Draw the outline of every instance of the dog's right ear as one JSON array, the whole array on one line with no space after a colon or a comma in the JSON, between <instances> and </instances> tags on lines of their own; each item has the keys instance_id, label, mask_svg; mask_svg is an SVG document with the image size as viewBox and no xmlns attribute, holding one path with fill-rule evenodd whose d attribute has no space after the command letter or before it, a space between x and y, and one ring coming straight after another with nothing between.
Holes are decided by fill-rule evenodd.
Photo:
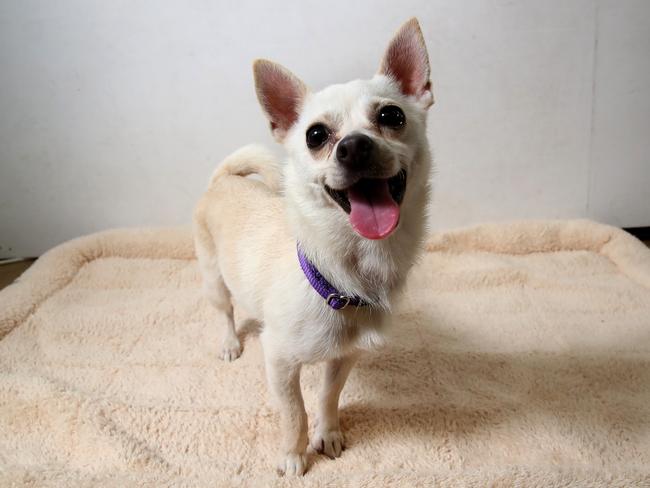
<instances>
[{"instance_id":1,"label":"dog's right ear","mask_svg":"<svg viewBox=\"0 0 650 488\"><path fill-rule=\"evenodd\" d=\"M263 59L257 59L253 65L254 77L257 97L269 121L273 135L279 142L283 141L287 133L297 120L306 94L308 90L305 84L288 70L279 64Z\"/></svg>"}]
</instances>

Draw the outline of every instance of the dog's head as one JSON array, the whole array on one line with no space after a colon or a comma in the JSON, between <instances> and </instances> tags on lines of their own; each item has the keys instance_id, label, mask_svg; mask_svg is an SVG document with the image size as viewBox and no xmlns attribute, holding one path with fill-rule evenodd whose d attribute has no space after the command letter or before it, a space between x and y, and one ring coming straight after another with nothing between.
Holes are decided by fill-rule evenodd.
<instances>
[{"instance_id":1,"label":"dog's head","mask_svg":"<svg viewBox=\"0 0 650 488\"><path fill-rule=\"evenodd\" d=\"M280 65L260 59L253 65L258 98L269 120L274 137L284 144L291 157L286 171L287 193L297 200L303 211L316 218L347 220L356 233L368 239L382 239L392 234L398 226L402 209L406 212L410 195L427 186L429 157L425 131L427 110L433 103L429 73L429 63L423 37L416 19L412 19L403 25L389 44L377 74L371 80L356 80L343 84L330 86L319 92L311 92L302 81Z\"/></svg>"}]
</instances>

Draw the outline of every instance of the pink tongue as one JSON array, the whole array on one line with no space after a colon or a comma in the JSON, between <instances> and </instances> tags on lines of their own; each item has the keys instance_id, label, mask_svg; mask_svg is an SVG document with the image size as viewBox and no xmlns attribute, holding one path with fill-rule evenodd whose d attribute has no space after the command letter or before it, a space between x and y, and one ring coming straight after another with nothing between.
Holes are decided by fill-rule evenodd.
<instances>
[{"instance_id":1,"label":"pink tongue","mask_svg":"<svg viewBox=\"0 0 650 488\"><path fill-rule=\"evenodd\" d=\"M351 206L350 221L354 229L361 235L369 239L382 239L391 234L398 224L400 212L399 206L390 195L387 179L368 179L357 183L348 190L348 198Z\"/></svg>"}]
</instances>

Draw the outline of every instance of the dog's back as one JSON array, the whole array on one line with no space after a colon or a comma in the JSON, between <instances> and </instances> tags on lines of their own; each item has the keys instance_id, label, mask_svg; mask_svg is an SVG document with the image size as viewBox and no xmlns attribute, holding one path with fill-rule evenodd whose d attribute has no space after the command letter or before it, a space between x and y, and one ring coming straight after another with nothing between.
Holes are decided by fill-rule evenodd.
<instances>
[{"instance_id":1,"label":"dog's back","mask_svg":"<svg viewBox=\"0 0 650 488\"><path fill-rule=\"evenodd\" d=\"M216 185L219 180L226 176L240 176L244 177L249 175L256 174L260 176L262 180L271 191L278 192L280 188L280 178L281 174L279 169L277 160L270 151L260 145L252 144L239 149L230 155L216 168L211 177L209 185L209 189Z\"/></svg>"},{"instance_id":2,"label":"dog's back","mask_svg":"<svg viewBox=\"0 0 650 488\"><path fill-rule=\"evenodd\" d=\"M222 295L226 301L231 292L237 292L240 283L248 280L249 270L257 269L262 275L267 262L253 263L244 247L249 246L268 250L270 255L274 255L273 247L290 240L286 236L283 200L280 194L281 178L277 159L267 150L261 146L251 145L238 150L226 158L213 173L208 188L195 207L193 218L195 249L204 280L207 296L219 301ZM251 175L258 175L260 179L247 178Z\"/></svg>"},{"instance_id":3,"label":"dog's back","mask_svg":"<svg viewBox=\"0 0 650 488\"><path fill-rule=\"evenodd\" d=\"M199 201L194 211L193 218L197 253L201 252L197 247L207 250L214 248L213 236L221 233L217 226L227 225L230 215L244 225L254 214L264 208L260 201L269 200L270 205L279 203L278 193L280 189L280 180L281 176L276 158L266 149L257 145L248 145L229 155L215 170L211 176L207 190ZM246 177L251 175L259 175L261 181ZM219 218L210 218L211 214L216 214ZM254 212L248 212L249 207ZM238 218L242 214L242 218Z\"/></svg>"}]
</instances>

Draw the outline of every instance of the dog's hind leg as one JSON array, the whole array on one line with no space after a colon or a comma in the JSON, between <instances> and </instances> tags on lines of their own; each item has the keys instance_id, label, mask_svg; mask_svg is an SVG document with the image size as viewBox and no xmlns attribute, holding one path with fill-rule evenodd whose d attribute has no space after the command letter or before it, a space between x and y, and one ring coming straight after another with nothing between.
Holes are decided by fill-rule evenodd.
<instances>
[{"instance_id":1,"label":"dog's hind leg","mask_svg":"<svg viewBox=\"0 0 650 488\"><path fill-rule=\"evenodd\" d=\"M195 248L201 273L203 278L203 290L206 297L217 311L217 320L226 325L220 356L224 361L233 361L241 355L242 347L236 333L230 292L225 284L220 272L217 257L211 235L198 218L195 222Z\"/></svg>"},{"instance_id":2,"label":"dog's hind leg","mask_svg":"<svg viewBox=\"0 0 650 488\"><path fill-rule=\"evenodd\" d=\"M225 323L226 327L222 341L221 358L226 361L233 361L240 356L242 351L241 344L237 336L233 316L233 310L230 293L219 273L218 268L207 271L203 271L204 281L203 287L205 295L217 311L219 321Z\"/></svg>"}]
</instances>

